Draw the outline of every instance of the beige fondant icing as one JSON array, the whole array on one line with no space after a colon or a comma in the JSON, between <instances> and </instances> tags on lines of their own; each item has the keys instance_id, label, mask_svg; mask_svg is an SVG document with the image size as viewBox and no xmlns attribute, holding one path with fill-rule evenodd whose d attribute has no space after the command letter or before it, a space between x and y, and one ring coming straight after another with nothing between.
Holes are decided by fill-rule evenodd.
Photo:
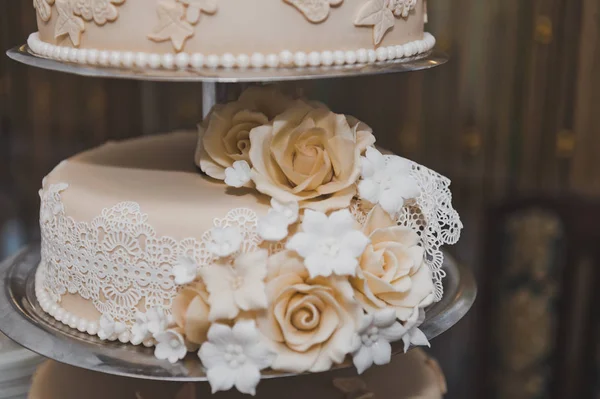
<instances>
[{"instance_id":1,"label":"beige fondant icing","mask_svg":"<svg viewBox=\"0 0 600 399\"><path fill-rule=\"evenodd\" d=\"M275 54L285 50L293 52L332 51L343 51L374 48L372 27L358 27L354 25L358 12L365 4L365 0L349 0L329 11L327 19L320 23L313 23L299 16L298 10L281 0L221 0L218 4L218 12L199 21L193 28L193 34L181 48L188 53L197 53L221 55L225 53L250 55L254 53ZM84 49L142 52L162 54L175 51L170 40L155 42L149 38L160 24L157 8L164 0L127 0L118 6L118 18L112 22L101 25L89 22L83 27L77 21L72 27L73 34L56 36L58 22L60 17L56 11L58 5L46 0L37 0L38 10L38 24L41 41L70 47L74 45ZM406 19L397 18L394 25L383 38L379 45L386 46L400 45L423 38L424 17L422 0L418 0L413 12ZM76 35L84 30L79 42ZM57 0L56 4L68 0ZM47 11L51 7L50 16Z\"/></svg>"}]
</instances>

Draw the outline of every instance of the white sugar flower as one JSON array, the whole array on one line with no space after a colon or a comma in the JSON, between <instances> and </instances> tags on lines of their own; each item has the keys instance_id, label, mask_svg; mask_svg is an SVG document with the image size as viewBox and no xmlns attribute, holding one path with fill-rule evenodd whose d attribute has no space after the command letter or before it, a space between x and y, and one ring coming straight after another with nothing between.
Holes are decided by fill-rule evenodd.
<instances>
[{"instance_id":1,"label":"white sugar flower","mask_svg":"<svg viewBox=\"0 0 600 399\"><path fill-rule=\"evenodd\" d=\"M274 198L272 198L270 203L271 203L272 210L283 215L287 219L288 224L292 224L297 221L299 213L299 206L298 202L294 201L285 202L281 202Z\"/></svg>"},{"instance_id":2,"label":"white sugar flower","mask_svg":"<svg viewBox=\"0 0 600 399\"><path fill-rule=\"evenodd\" d=\"M229 390L234 386L242 393L254 395L260 379L260 371L270 366L274 358L274 353L270 351L262 341L254 321L250 320L239 320L232 328L226 325L218 323L213 324L208 332L208 341L202 345L198 354L204 366L207 370L207 377L213 392Z\"/></svg>"},{"instance_id":3,"label":"white sugar flower","mask_svg":"<svg viewBox=\"0 0 600 399\"><path fill-rule=\"evenodd\" d=\"M390 343L400 340L406 331L402 325L397 322L394 309L387 309L371 314L365 314L360 323L357 334L354 338L353 362L359 374L361 374L374 363L377 365L383 365L389 363L391 359L391 347Z\"/></svg>"},{"instance_id":4,"label":"white sugar flower","mask_svg":"<svg viewBox=\"0 0 600 399\"><path fill-rule=\"evenodd\" d=\"M175 330L167 330L155 335L157 343L155 347L155 357L160 360L167 360L171 363L175 363L179 360L183 359L187 355L187 350L183 336Z\"/></svg>"},{"instance_id":5,"label":"white sugar flower","mask_svg":"<svg viewBox=\"0 0 600 399\"><path fill-rule=\"evenodd\" d=\"M267 215L259 218L257 228L258 235L265 241L279 241L284 239L288 234L288 220L284 214L270 209Z\"/></svg>"},{"instance_id":6,"label":"white sugar flower","mask_svg":"<svg viewBox=\"0 0 600 399\"><path fill-rule=\"evenodd\" d=\"M368 147L366 151L366 156L361 157L361 179L358 184L358 190L360 198L368 201L373 204L379 204L388 214L393 215L397 214L404 205L406 199L416 198L419 194L420 190L415 180L411 177L410 173L412 166L410 162L406 159L395 155L385 156L373 147Z\"/></svg>"},{"instance_id":7,"label":"white sugar flower","mask_svg":"<svg viewBox=\"0 0 600 399\"><path fill-rule=\"evenodd\" d=\"M195 261L191 258L186 256L181 256L176 263L173 268L174 280L177 285L184 285L188 284L192 282L196 279L198 266Z\"/></svg>"},{"instance_id":8,"label":"white sugar flower","mask_svg":"<svg viewBox=\"0 0 600 399\"><path fill-rule=\"evenodd\" d=\"M328 276L332 274L341 275L355 275L359 258L370 241L361 231L355 229L356 222L349 211L345 209L334 212L329 216L323 213L307 209L304 214L304 218L302 222L302 231L294 235L286 244L286 248L297 252L302 257L311 277L322 276Z\"/></svg>"},{"instance_id":9,"label":"white sugar flower","mask_svg":"<svg viewBox=\"0 0 600 399\"><path fill-rule=\"evenodd\" d=\"M430 344L425 334L418 328L423 322L425 318L425 312L423 308L417 308L412 316L402 327L404 331L403 333L402 340L404 344L404 352L408 352L407 351L411 345L416 346L426 346L430 347Z\"/></svg>"},{"instance_id":10,"label":"white sugar flower","mask_svg":"<svg viewBox=\"0 0 600 399\"><path fill-rule=\"evenodd\" d=\"M221 319L234 319L242 311L263 309L267 307L267 300L264 281L267 273L267 265L268 251L263 249L253 252L240 254L231 264L223 261L201 269L200 273L209 294L208 300L210 305L209 320L213 321Z\"/></svg>"},{"instance_id":11,"label":"white sugar flower","mask_svg":"<svg viewBox=\"0 0 600 399\"><path fill-rule=\"evenodd\" d=\"M243 160L239 160L234 162L232 166L225 169L225 177L224 182L229 186L237 188L241 188L251 181L251 169L247 161Z\"/></svg>"},{"instance_id":12,"label":"white sugar flower","mask_svg":"<svg viewBox=\"0 0 600 399\"><path fill-rule=\"evenodd\" d=\"M154 336L165 331L169 326L170 322L169 317L161 308L151 308L145 313L137 312L135 322L131 329L132 335L131 342L133 345L137 345Z\"/></svg>"},{"instance_id":13,"label":"white sugar flower","mask_svg":"<svg viewBox=\"0 0 600 399\"><path fill-rule=\"evenodd\" d=\"M238 228L234 227L227 227L223 228L218 227L211 229L212 240L207 245L207 249L213 254L219 257L226 257L235 253L241 248L243 238Z\"/></svg>"},{"instance_id":14,"label":"white sugar flower","mask_svg":"<svg viewBox=\"0 0 600 399\"><path fill-rule=\"evenodd\" d=\"M110 317L106 315L102 315L99 321L99 327L97 335L102 340L117 340L118 336L127 330L125 324L116 321Z\"/></svg>"},{"instance_id":15,"label":"white sugar flower","mask_svg":"<svg viewBox=\"0 0 600 399\"><path fill-rule=\"evenodd\" d=\"M266 216L261 217L258 222L257 231L260 237L267 241L279 241L284 239L288 234L288 226L294 223L298 219L299 209L299 205L296 201L285 202L281 202L272 197L271 202L271 208Z\"/></svg>"}]
</instances>

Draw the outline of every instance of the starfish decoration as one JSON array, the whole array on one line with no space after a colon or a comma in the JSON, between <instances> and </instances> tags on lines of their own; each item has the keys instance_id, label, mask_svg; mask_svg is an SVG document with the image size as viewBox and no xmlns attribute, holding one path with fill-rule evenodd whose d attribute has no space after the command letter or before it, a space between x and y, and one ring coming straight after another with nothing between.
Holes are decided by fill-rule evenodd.
<instances>
[{"instance_id":1,"label":"starfish decoration","mask_svg":"<svg viewBox=\"0 0 600 399\"><path fill-rule=\"evenodd\" d=\"M58 17L55 28L55 38L65 35L68 35L74 46L79 46L81 34L85 29L85 24L82 19L74 15L72 3L68 0L56 0L55 4L57 9Z\"/></svg>"},{"instance_id":2,"label":"starfish decoration","mask_svg":"<svg viewBox=\"0 0 600 399\"><path fill-rule=\"evenodd\" d=\"M170 40L177 51L181 51L187 39L193 36L194 32L193 28L187 20L183 19L185 15L184 5L176 3L163 1L159 3L157 11L159 19L159 26L147 38L159 42Z\"/></svg>"},{"instance_id":3,"label":"starfish decoration","mask_svg":"<svg viewBox=\"0 0 600 399\"><path fill-rule=\"evenodd\" d=\"M214 14L217 10L217 5L216 0L178 0L183 4L187 5L186 19L189 23L194 24L198 23L202 11L207 14Z\"/></svg>"}]
</instances>

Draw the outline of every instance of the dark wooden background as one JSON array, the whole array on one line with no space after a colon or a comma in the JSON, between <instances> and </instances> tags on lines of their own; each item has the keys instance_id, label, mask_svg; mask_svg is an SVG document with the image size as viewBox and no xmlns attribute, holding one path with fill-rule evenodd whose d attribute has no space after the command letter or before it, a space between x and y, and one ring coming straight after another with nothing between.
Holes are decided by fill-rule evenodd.
<instances>
[{"instance_id":1,"label":"dark wooden background","mask_svg":"<svg viewBox=\"0 0 600 399\"><path fill-rule=\"evenodd\" d=\"M600 300L597 287L600 283L600 23L600 2L596 0L429 0L429 30L438 38L438 48L452 55L449 64L433 70L400 75L301 83L305 95L324 101L336 111L353 114L372 126L380 144L449 176L453 181L454 203L465 221L464 236L452 252L476 272L481 294L471 314L447 334L433 341L433 352L440 360L449 380L449 398L557 398L600 398ZM0 258L6 256L21 244L37 238L38 191L42 177L62 159L107 140L193 127L201 118L201 86L196 84L161 84L84 78L32 69L0 57ZM22 43L35 28L34 13L30 1L0 0L0 50Z\"/></svg>"}]
</instances>

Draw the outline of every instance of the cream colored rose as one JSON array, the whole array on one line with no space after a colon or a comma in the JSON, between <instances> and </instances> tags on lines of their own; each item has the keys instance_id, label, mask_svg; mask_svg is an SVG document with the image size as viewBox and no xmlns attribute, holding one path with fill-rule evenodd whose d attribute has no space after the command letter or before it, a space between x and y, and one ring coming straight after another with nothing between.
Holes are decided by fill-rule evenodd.
<instances>
[{"instance_id":1,"label":"cream colored rose","mask_svg":"<svg viewBox=\"0 0 600 399\"><path fill-rule=\"evenodd\" d=\"M206 288L202 282L195 282L184 287L175 298L172 307L174 319L177 325L188 342L199 345L206 341L207 337L207 333L210 326L208 314L209 315L208 295Z\"/></svg>"},{"instance_id":2,"label":"cream colored rose","mask_svg":"<svg viewBox=\"0 0 600 399\"><path fill-rule=\"evenodd\" d=\"M364 234L368 236L371 242L364 251L360 259L360 272L357 277L351 279L357 299L367 311L374 311L387 308L394 308L399 319L405 321L411 316L417 307L423 307L431 304L434 298L434 286L431 273L424 261L424 249L418 245L419 237L414 231L406 227L398 226L380 206L375 206L368 214L363 230Z\"/></svg>"},{"instance_id":3,"label":"cream colored rose","mask_svg":"<svg viewBox=\"0 0 600 399\"><path fill-rule=\"evenodd\" d=\"M269 308L258 315L257 324L263 335L267 338L277 356L272 366L273 369L298 373L308 371L316 372L328 370L332 365L341 363L352 349L352 337L362 314L361 308L352 298L352 289L346 279L321 277L310 279L301 259L293 251L282 251L270 257L266 291L269 299Z\"/></svg>"},{"instance_id":4,"label":"cream colored rose","mask_svg":"<svg viewBox=\"0 0 600 399\"><path fill-rule=\"evenodd\" d=\"M296 201L303 207L325 212L346 207L356 192L356 182L360 174L360 157L362 152L375 141L370 128L358 120L333 113L325 107L312 105L298 100L294 105L275 118L271 124L258 127L250 132L250 159L253 167L252 178L258 191L284 202Z\"/></svg>"},{"instance_id":5,"label":"cream colored rose","mask_svg":"<svg viewBox=\"0 0 600 399\"><path fill-rule=\"evenodd\" d=\"M203 124L199 126L199 138L196 153L196 162L203 172L213 178L221 180L225 180L225 169L232 166L235 161L246 161L250 163L249 153L250 145L249 133L255 127L269 123L274 117L284 111L292 102L290 98L285 96L272 87L261 88L253 86L246 90L237 101L215 106Z\"/></svg>"}]
</instances>

